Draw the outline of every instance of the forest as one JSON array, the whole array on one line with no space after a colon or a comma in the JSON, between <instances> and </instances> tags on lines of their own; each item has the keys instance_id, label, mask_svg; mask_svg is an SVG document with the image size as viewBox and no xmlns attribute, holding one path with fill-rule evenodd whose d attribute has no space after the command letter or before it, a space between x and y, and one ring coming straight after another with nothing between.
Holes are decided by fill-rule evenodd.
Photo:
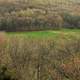
<instances>
[{"instance_id":1,"label":"forest","mask_svg":"<svg viewBox=\"0 0 80 80\"><path fill-rule=\"evenodd\" d=\"M5 31L3 30L8 31L26 31L30 30L28 31L43 30L47 30L51 29L50 30L65 28L69 28L71 29L76 28L80 28L80 16L79 11L80 13L79 7L80 7L79 3L75 2L73 1L75 0L69 1L71 0L65 1L66 0L60 1L50 0L50 1L48 0L44 1L46 0L39 1L33 0L35 1L29 0L11 0L7 1L3 0L5 1L1 1L0 6L0 30Z\"/></svg>"}]
</instances>

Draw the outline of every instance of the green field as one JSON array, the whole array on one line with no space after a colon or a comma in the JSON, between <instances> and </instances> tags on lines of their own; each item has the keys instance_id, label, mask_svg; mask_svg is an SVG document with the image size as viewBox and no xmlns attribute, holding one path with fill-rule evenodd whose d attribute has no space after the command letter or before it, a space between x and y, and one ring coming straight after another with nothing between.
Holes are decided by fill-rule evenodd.
<instances>
[{"instance_id":1,"label":"green field","mask_svg":"<svg viewBox=\"0 0 80 80\"><path fill-rule=\"evenodd\" d=\"M69 29L64 29L62 30L53 30L49 31L51 30L47 31L39 31L25 32L8 32L7 35L9 36L13 36L11 37L16 36L18 36L28 38L55 38L64 37L62 36L70 38L77 36L75 37L80 37L80 30L78 29L71 29L73 30Z\"/></svg>"}]
</instances>

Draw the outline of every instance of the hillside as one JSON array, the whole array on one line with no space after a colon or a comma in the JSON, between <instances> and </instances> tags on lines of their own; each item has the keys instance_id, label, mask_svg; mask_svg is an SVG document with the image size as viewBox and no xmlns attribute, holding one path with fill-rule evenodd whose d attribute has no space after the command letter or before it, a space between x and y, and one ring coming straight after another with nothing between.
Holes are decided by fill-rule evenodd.
<instances>
[{"instance_id":1,"label":"hillside","mask_svg":"<svg viewBox=\"0 0 80 80\"><path fill-rule=\"evenodd\" d=\"M14 9L17 8L24 8L25 9L29 7L34 8L35 8L39 9L37 8L47 10L53 12L57 11L58 12L64 12L65 11L73 13L74 11L75 14L79 14L80 12L80 8L79 10L80 6L80 3L79 5L80 1L78 0L1 0L0 7L0 11L2 6L3 7L4 7L7 9L10 7L14 7ZM76 9L76 13L75 11ZM2 4L3 4L4 5L2 5ZM6 5L5 6L5 4L6 4ZM7 6L8 7L6 7L6 6Z\"/></svg>"},{"instance_id":2,"label":"hillside","mask_svg":"<svg viewBox=\"0 0 80 80\"><path fill-rule=\"evenodd\" d=\"M0 0L0 80L80 80L80 0Z\"/></svg>"},{"instance_id":3,"label":"hillside","mask_svg":"<svg viewBox=\"0 0 80 80\"><path fill-rule=\"evenodd\" d=\"M41 30L54 29L67 28L80 28L80 1L78 0L1 0L0 3L0 30L6 30L10 31L14 30L12 31L19 30L23 31L26 30L24 31L31 30Z\"/></svg>"}]
</instances>

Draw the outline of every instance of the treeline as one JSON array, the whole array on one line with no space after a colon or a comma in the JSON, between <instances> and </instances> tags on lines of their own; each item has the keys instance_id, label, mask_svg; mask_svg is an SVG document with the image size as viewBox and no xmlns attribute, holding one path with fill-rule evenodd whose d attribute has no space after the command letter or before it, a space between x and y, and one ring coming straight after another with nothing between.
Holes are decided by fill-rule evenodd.
<instances>
[{"instance_id":1,"label":"treeline","mask_svg":"<svg viewBox=\"0 0 80 80\"><path fill-rule=\"evenodd\" d=\"M32 12L32 10L27 10L29 11L22 11L7 13L3 14L3 17L1 14L0 21L0 30L14 31L17 30L37 30L50 29L54 29L58 28L62 26L62 22L63 22L61 17L57 15L49 14L44 14L43 12L43 14L40 12Z\"/></svg>"},{"instance_id":2,"label":"treeline","mask_svg":"<svg viewBox=\"0 0 80 80\"><path fill-rule=\"evenodd\" d=\"M76 16L66 13L60 14L62 15L54 14L55 13L51 14L52 13L48 14L43 13L45 12L35 11L33 13L33 11L29 9L25 11L23 11L23 10L15 12L16 11L9 13L5 13L0 15L0 30L12 31L21 30L19 31L30 30L39 30L54 29L60 29L65 27L66 28L80 28L80 16Z\"/></svg>"},{"instance_id":3,"label":"treeline","mask_svg":"<svg viewBox=\"0 0 80 80\"><path fill-rule=\"evenodd\" d=\"M67 10L61 11L59 11L54 7L49 4L47 6L43 5L44 6L40 5L36 5L34 6L30 4L30 3L26 5L27 4L21 3L21 5L18 1L18 3L8 3L4 2L6 3L0 3L0 30L11 31L20 31L35 30L39 30L54 29L60 29L65 27L66 28L80 28L80 16L76 15L69 14L71 13L66 11Z\"/></svg>"}]
</instances>

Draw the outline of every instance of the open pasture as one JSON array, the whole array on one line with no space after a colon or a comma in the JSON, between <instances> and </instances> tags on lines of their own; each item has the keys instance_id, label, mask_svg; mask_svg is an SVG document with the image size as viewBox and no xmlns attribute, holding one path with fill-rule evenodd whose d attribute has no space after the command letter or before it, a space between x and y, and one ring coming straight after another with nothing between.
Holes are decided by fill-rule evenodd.
<instances>
[{"instance_id":1,"label":"open pasture","mask_svg":"<svg viewBox=\"0 0 80 80\"><path fill-rule=\"evenodd\" d=\"M76 37L80 37L80 30L78 29L64 29L62 30L56 30L42 31L38 31L24 32L9 32L6 34L10 37L16 36L20 37L31 38L41 38L39 39L44 38L59 38L64 36L65 37L70 37L68 38Z\"/></svg>"}]
</instances>

